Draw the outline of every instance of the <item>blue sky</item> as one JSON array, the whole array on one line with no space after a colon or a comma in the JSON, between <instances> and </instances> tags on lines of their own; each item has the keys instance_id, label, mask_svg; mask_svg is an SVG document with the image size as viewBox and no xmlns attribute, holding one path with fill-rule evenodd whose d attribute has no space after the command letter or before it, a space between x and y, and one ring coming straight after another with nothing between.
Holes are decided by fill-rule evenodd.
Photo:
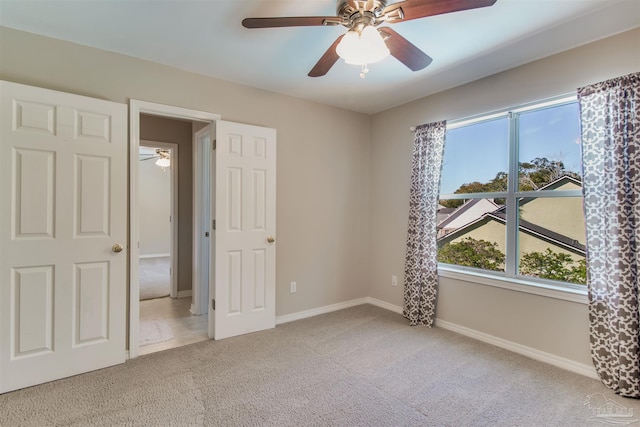
<instances>
[{"instance_id":1,"label":"blue sky","mask_svg":"<svg viewBox=\"0 0 640 427\"><path fill-rule=\"evenodd\" d=\"M451 194L463 184L478 181L484 183L494 178L499 171L508 172L508 119L506 117L451 130L447 132L440 194ZM566 168L579 173L581 164L580 129L577 103L564 105L520 114L520 162L527 162L537 157L543 157L564 162Z\"/></svg>"}]
</instances>

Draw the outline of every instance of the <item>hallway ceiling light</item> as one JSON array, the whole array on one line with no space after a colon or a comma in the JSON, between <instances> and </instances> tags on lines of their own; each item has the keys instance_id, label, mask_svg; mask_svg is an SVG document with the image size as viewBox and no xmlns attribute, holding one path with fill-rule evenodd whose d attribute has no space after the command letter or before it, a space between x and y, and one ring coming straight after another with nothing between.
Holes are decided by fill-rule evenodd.
<instances>
[{"instance_id":1,"label":"hallway ceiling light","mask_svg":"<svg viewBox=\"0 0 640 427\"><path fill-rule=\"evenodd\" d=\"M164 171L167 167L171 166L170 165L170 159L167 157L161 157L154 163L158 166L162 167Z\"/></svg>"},{"instance_id":2,"label":"hallway ceiling light","mask_svg":"<svg viewBox=\"0 0 640 427\"><path fill-rule=\"evenodd\" d=\"M170 167L170 150L156 149L157 156L159 156L155 163L157 166L161 167L164 172L166 168Z\"/></svg>"}]
</instances>

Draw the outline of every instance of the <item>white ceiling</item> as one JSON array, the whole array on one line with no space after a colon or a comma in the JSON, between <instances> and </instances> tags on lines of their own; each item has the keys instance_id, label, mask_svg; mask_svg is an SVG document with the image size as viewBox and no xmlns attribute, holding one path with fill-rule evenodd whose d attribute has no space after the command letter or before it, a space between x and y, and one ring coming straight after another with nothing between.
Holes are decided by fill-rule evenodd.
<instances>
[{"instance_id":1,"label":"white ceiling","mask_svg":"<svg viewBox=\"0 0 640 427\"><path fill-rule=\"evenodd\" d=\"M359 77L360 67L347 65L340 59L325 77L309 78L307 73L336 38L347 30L343 27L306 27L250 30L240 26L244 17L335 15L335 0L132 0L0 0L0 25L116 52L247 85L352 110L371 114L571 48L640 26L640 0L498 0L494 6L420 19L392 25L394 29L433 58L433 63L419 72L412 72L392 57L371 65L366 80Z\"/></svg>"}]
</instances>

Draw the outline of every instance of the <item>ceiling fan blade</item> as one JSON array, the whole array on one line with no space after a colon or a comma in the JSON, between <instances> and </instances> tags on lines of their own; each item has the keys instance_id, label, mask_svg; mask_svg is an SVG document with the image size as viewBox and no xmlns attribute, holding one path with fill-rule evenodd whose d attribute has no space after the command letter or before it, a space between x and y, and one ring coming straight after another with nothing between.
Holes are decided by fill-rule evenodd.
<instances>
[{"instance_id":1,"label":"ceiling fan blade","mask_svg":"<svg viewBox=\"0 0 640 427\"><path fill-rule=\"evenodd\" d=\"M335 25L341 22L340 18L333 16L320 16L316 17L278 17L256 18L246 18L242 21L242 25L246 28L252 29L265 28L290 27L305 26L312 26Z\"/></svg>"},{"instance_id":2,"label":"ceiling fan blade","mask_svg":"<svg viewBox=\"0 0 640 427\"><path fill-rule=\"evenodd\" d=\"M319 77L325 75L337 61L338 61L339 57L336 51L337 46L344 36L345 35L340 35L334 42L311 70L308 74L309 77Z\"/></svg>"},{"instance_id":3,"label":"ceiling fan blade","mask_svg":"<svg viewBox=\"0 0 640 427\"><path fill-rule=\"evenodd\" d=\"M498 0L406 0L401 2L395 3L388 6L383 10L383 14L392 14L400 8L403 13L403 18L388 21L393 23L443 14L484 7L492 6Z\"/></svg>"},{"instance_id":4,"label":"ceiling fan blade","mask_svg":"<svg viewBox=\"0 0 640 427\"><path fill-rule=\"evenodd\" d=\"M143 161L155 159L159 158L161 156L155 155L152 156L138 159L140 160L138 161Z\"/></svg>"},{"instance_id":5,"label":"ceiling fan blade","mask_svg":"<svg viewBox=\"0 0 640 427\"><path fill-rule=\"evenodd\" d=\"M423 69L429 65L434 60L421 50L411 43L405 38L387 26L377 30L386 38L385 42L392 56L393 56L406 66L413 71L417 71Z\"/></svg>"}]
</instances>

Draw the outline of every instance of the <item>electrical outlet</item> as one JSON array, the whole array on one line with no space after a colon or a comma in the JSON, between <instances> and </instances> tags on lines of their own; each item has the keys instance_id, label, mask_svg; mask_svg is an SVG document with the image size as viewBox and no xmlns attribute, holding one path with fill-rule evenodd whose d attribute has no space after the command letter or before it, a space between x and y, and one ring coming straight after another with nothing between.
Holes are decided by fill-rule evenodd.
<instances>
[{"instance_id":1,"label":"electrical outlet","mask_svg":"<svg viewBox=\"0 0 640 427\"><path fill-rule=\"evenodd\" d=\"M297 290L297 283L295 282L291 282L290 285L290 293L295 293Z\"/></svg>"},{"instance_id":2,"label":"electrical outlet","mask_svg":"<svg viewBox=\"0 0 640 427\"><path fill-rule=\"evenodd\" d=\"M392 275L391 278L391 285L395 287L396 286L398 286L397 276L396 275Z\"/></svg>"}]
</instances>

